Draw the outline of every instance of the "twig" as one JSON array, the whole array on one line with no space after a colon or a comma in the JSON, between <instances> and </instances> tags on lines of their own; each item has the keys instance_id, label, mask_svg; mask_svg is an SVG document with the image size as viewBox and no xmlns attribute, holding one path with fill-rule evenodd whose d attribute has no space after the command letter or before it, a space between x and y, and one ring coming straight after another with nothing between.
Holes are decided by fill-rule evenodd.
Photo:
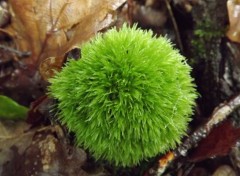
<instances>
[{"instance_id":1,"label":"twig","mask_svg":"<svg viewBox=\"0 0 240 176\"><path fill-rule=\"evenodd\" d=\"M10 47L6 46L0 44L0 49L4 49L3 50L11 52L15 54L20 57L27 57L31 55L31 52L24 52L14 49Z\"/></svg>"},{"instance_id":2,"label":"twig","mask_svg":"<svg viewBox=\"0 0 240 176\"><path fill-rule=\"evenodd\" d=\"M183 46L180 35L177 23L172 10L171 6L169 2L169 0L165 0L166 5L170 16L171 20L172 21L175 33L177 42L181 51L183 52Z\"/></svg>"},{"instance_id":3,"label":"twig","mask_svg":"<svg viewBox=\"0 0 240 176\"><path fill-rule=\"evenodd\" d=\"M149 175L160 176L161 176L169 165L171 163L177 158L181 156L186 156L188 151L192 148L197 146L199 142L200 141L207 136L214 127L227 118L229 114L230 114L236 109L240 106L240 94L238 94L238 95L229 101L222 104L216 108L215 109L210 117L208 122L204 125L199 128L188 138L175 150L166 154L166 155L160 158L159 160L156 168L151 168L148 172Z\"/></svg>"},{"instance_id":4,"label":"twig","mask_svg":"<svg viewBox=\"0 0 240 176\"><path fill-rule=\"evenodd\" d=\"M128 17L129 25L132 26L133 24L133 0L127 0L128 9L127 13L128 11Z\"/></svg>"}]
</instances>

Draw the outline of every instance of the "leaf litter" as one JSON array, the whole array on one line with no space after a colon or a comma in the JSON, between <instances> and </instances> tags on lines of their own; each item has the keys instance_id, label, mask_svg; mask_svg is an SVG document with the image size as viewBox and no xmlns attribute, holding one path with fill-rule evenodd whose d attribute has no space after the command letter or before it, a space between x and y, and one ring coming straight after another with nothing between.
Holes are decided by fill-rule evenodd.
<instances>
[{"instance_id":1,"label":"leaf litter","mask_svg":"<svg viewBox=\"0 0 240 176\"><path fill-rule=\"evenodd\" d=\"M80 149L74 148L72 144L67 141L72 138L63 132L55 125L49 125L51 122L40 123L37 119L34 123L34 117L40 116L40 122L42 117L49 116L47 112L49 109L48 99L41 102L41 96L45 94L46 84L46 80L53 75L55 71L59 71L66 60L66 56L71 49L78 47L104 28L109 27L116 17L116 11L126 0L104 0L100 2L95 0L62 0L58 1L46 0L32 1L34 0L10 0L7 2L1 1L0 14L4 16L3 21L0 21L0 50L1 54L0 65L0 94L7 95L16 100L22 105L29 106L32 102L31 114L29 114L28 119L31 125L21 121L1 121L0 126L0 169L1 175L27 175L26 171L39 175L111 175L102 166L92 172L89 172L92 168L85 170L81 168L87 168L87 154ZM191 142L197 147L191 152L193 157L185 161L176 161L177 164L191 162L189 170L200 168L193 165L202 160L205 161L210 157L217 157L222 154L226 155L230 153L231 158L233 162L219 167L214 174L227 171L221 168L232 168L228 165L232 164L235 170L240 168L239 154L240 148L238 142L231 148L232 146L239 138L236 133L240 130L227 121L211 131L209 137L205 132L190 136L195 140L189 142L191 148ZM121 26L122 21L136 22L140 21L140 26L153 29L156 34L160 33L165 35L166 25L169 25L169 17L164 6L158 9L157 4L163 3L155 0L141 0L139 1L129 0L124 6L124 13L120 12L121 18L117 20L117 25ZM176 9L182 13L181 8L189 14L196 13L196 6L202 6L204 3L199 0L195 0L191 2L184 0L179 1L174 0L170 10L176 13ZM231 19L234 11L239 11L228 8L230 25L227 35L231 40L238 42L238 38L231 38L235 30L239 35L239 23ZM240 60L235 54L239 55L239 44L228 41L227 46L236 61ZM223 142L214 149L203 150L204 145L211 145L214 137ZM180 170L175 168L169 171L177 170L178 175L187 175L187 169L180 166ZM209 124L217 125L229 115L223 114L216 121L212 121ZM231 141L224 139L219 134L222 130L227 130L226 136L230 135ZM164 163L171 164L171 160L176 158L167 156L164 157ZM170 33L169 38L174 39L174 35L170 32L175 29L169 28ZM198 144L198 138L204 138L208 136L205 140ZM36 155L41 155L42 158L33 161ZM205 168L201 167L203 173L207 173ZM235 64L233 68L238 68L240 64ZM154 18L154 14L161 20L159 21ZM23 57L22 53L26 53L31 54ZM53 161L59 163L53 165ZM152 175L147 172L144 175ZM140 14L143 18L138 19ZM238 76L235 73L236 81ZM218 151L225 151L223 154ZM233 4L235 9L237 4ZM139 168L134 168L131 170L136 170ZM124 169L120 173L125 173ZM112 173L118 173L113 170ZM149 13L143 14L148 11L149 9ZM179 5L181 9L177 9ZM15 172L12 168L16 168ZM58 168L60 165L62 169Z\"/></svg>"}]
</instances>

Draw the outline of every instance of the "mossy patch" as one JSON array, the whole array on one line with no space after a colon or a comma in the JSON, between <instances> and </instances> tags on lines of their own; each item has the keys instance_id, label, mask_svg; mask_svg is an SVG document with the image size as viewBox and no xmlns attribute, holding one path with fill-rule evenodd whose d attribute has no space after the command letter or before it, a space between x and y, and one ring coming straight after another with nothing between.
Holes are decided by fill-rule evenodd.
<instances>
[{"instance_id":1,"label":"mossy patch","mask_svg":"<svg viewBox=\"0 0 240 176\"><path fill-rule=\"evenodd\" d=\"M82 59L78 60L70 60L61 71L54 78L50 79L51 86L49 87L50 95L59 101L58 105L60 121L76 134L76 145L89 150L96 159L104 159L118 166L132 166L137 164L142 160L147 159L175 147L180 141L182 137L186 132L196 97L195 85L192 82L193 80L190 75L191 69L185 60L166 38L162 37L154 37L152 32L139 29L135 26L131 28L125 25L119 31L114 28L102 35L99 35L90 42L86 44L82 47Z\"/></svg>"}]
</instances>

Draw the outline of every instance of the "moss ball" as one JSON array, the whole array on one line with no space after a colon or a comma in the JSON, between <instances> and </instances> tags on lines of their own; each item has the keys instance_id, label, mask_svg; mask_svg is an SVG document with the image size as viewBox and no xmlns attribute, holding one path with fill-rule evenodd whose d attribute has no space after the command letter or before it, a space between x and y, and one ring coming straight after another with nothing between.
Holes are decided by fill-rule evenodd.
<instances>
[{"instance_id":1,"label":"moss ball","mask_svg":"<svg viewBox=\"0 0 240 176\"><path fill-rule=\"evenodd\" d=\"M59 119L71 131L75 133L76 143L79 146L89 150L96 159L103 159L118 166L132 166L137 164L141 161L167 151L175 147L180 141L182 137L186 132L196 97L197 97L195 86L190 75L191 68L187 64L185 59L172 45L166 37L155 37L151 31L146 31L139 29L135 26L130 28L125 25L119 30L113 29L109 30L104 34L100 34L81 48L82 56L81 60L70 60L60 72L56 74L54 78L50 79L49 94L53 97L58 100Z\"/></svg>"}]
</instances>

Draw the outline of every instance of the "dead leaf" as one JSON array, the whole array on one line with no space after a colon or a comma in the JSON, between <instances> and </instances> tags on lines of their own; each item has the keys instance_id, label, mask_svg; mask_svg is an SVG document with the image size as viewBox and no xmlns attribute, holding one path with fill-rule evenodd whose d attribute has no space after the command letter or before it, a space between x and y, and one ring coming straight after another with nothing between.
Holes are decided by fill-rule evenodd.
<instances>
[{"instance_id":1,"label":"dead leaf","mask_svg":"<svg viewBox=\"0 0 240 176\"><path fill-rule=\"evenodd\" d=\"M61 64L54 64L57 65L61 65L64 54L75 46L87 41L100 30L108 26L114 19L114 11L127 0L103 0L99 1L93 0L60 0L56 1L50 0L9 0L10 11L12 18L12 23L4 30L12 36L17 46L17 49L21 51L31 51L31 57L25 61L28 64L33 64L38 66L44 58L53 57L59 58L56 62Z\"/></svg>"},{"instance_id":2,"label":"dead leaf","mask_svg":"<svg viewBox=\"0 0 240 176\"><path fill-rule=\"evenodd\" d=\"M189 156L189 160L193 162L196 162L201 161L208 158L219 156L224 156L228 154L231 149L235 144L240 137L240 128L237 128L233 126L231 121L227 120L212 130L208 136L201 141L197 147L190 152Z\"/></svg>"},{"instance_id":3,"label":"dead leaf","mask_svg":"<svg viewBox=\"0 0 240 176\"><path fill-rule=\"evenodd\" d=\"M6 122L0 124L0 175L3 176L16 175L20 176L33 175L48 175L71 176L88 176L89 174L80 167L85 163L86 159L86 153L81 149L68 145L65 140L66 138L60 130L62 129L57 126L49 126L41 128L36 129L29 129L29 125L23 122L16 123Z\"/></svg>"},{"instance_id":4,"label":"dead leaf","mask_svg":"<svg viewBox=\"0 0 240 176\"><path fill-rule=\"evenodd\" d=\"M18 153L22 155L28 145L31 143L31 140L30 140L34 133L34 131L24 133L31 127L26 123L21 121L15 122L11 121L7 121L3 120L5 121L0 121L0 166L0 170L1 172L2 171L2 167L4 164L4 163L8 162L13 159L11 158L13 157L12 148L14 145L17 149L18 147ZM0 176L1 175L3 174L0 172Z\"/></svg>"},{"instance_id":5,"label":"dead leaf","mask_svg":"<svg viewBox=\"0 0 240 176\"><path fill-rule=\"evenodd\" d=\"M61 68L66 60L66 56L60 56L58 57L49 57L43 60L40 65L39 67L39 71L41 74L41 75L44 79L45 80L49 80L47 79L53 77L53 76L57 70L58 73L61 69Z\"/></svg>"},{"instance_id":6,"label":"dead leaf","mask_svg":"<svg viewBox=\"0 0 240 176\"><path fill-rule=\"evenodd\" d=\"M0 147L2 146L4 142L2 141L9 139L15 138L19 136L19 135L24 133L24 131L28 130L30 127L30 125L22 121L13 121L3 120L1 121L0 122Z\"/></svg>"}]
</instances>

